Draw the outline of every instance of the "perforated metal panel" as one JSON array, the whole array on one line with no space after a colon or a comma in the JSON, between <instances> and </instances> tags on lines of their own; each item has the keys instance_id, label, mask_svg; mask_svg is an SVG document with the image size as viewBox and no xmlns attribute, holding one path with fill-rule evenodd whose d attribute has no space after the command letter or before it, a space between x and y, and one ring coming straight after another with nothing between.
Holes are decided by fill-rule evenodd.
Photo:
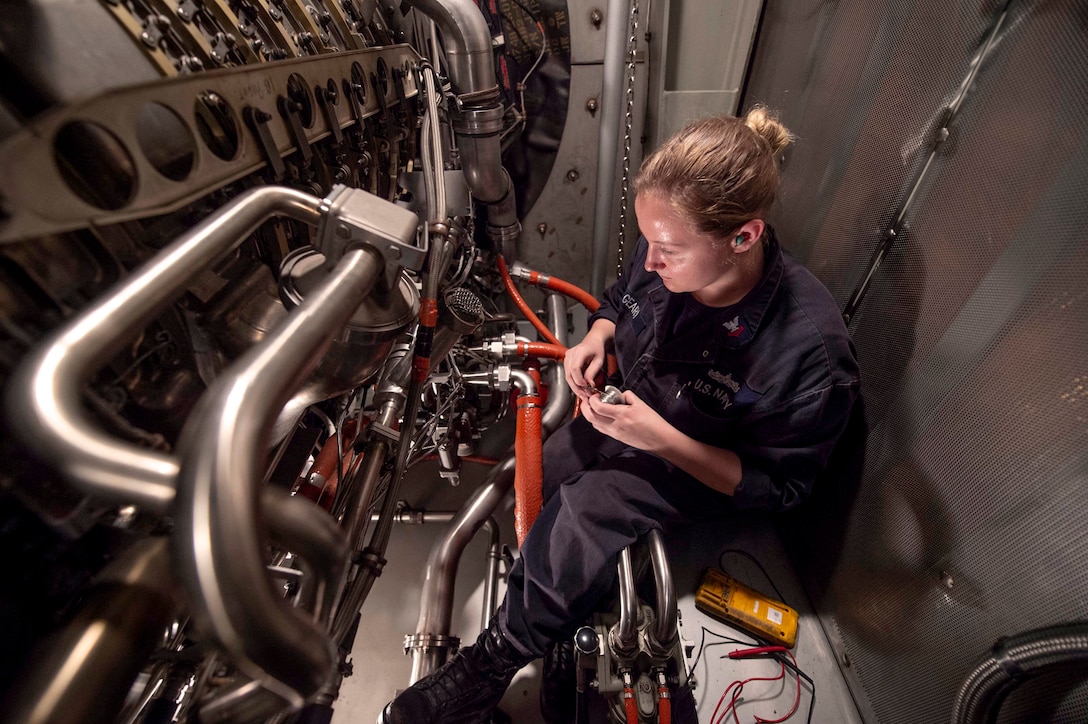
<instances>
[{"instance_id":1,"label":"perforated metal panel","mask_svg":"<svg viewBox=\"0 0 1088 724\"><path fill-rule=\"evenodd\" d=\"M765 101L800 138L785 162L782 197L773 219L785 244L821 278L844 307L869 272L874 250L902 210L904 222L850 324L860 358L870 429L861 484L838 542L810 541L835 557L828 580L808 580L841 643L861 706L881 724L948 721L954 695L966 675L997 638L1088 615L1088 227L1088 5L1074 2L780 2L768 3L745 105ZM1083 672L1036 682L1009 701L1000 721L1088 721Z\"/></svg>"}]
</instances>

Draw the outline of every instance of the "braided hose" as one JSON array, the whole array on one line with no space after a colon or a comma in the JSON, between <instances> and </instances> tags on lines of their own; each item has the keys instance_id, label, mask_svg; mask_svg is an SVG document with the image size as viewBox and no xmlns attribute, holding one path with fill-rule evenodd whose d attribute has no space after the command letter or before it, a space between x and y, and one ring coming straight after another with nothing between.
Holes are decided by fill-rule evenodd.
<instances>
[{"instance_id":1,"label":"braided hose","mask_svg":"<svg viewBox=\"0 0 1088 724\"><path fill-rule=\"evenodd\" d=\"M669 690L667 686L658 686L658 718L659 724L671 724L671 700Z\"/></svg>"},{"instance_id":2,"label":"braided hose","mask_svg":"<svg viewBox=\"0 0 1088 724\"><path fill-rule=\"evenodd\" d=\"M515 453L515 530L519 547L522 544L529 530L539 514L543 504L542 489L542 430L540 397L536 393L519 396L517 400L517 411Z\"/></svg>"},{"instance_id":3,"label":"braided hose","mask_svg":"<svg viewBox=\"0 0 1088 724\"><path fill-rule=\"evenodd\" d=\"M623 693L627 724L638 724L639 720L638 713L638 708L633 686L628 680L624 686Z\"/></svg>"},{"instance_id":4,"label":"braided hose","mask_svg":"<svg viewBox=\"0 0 1088 724\"><path fill-rule=\"evenodd\" d=\"M550 344L562 346L558 339L530 308L516 288L511 277L505 261L501 255L496 255L497 267L500 271L505 289L518 308L543 338L547 340Z\"/></svg>"},{"instance_id":5,"label":"braided hose","mask_svg":"<svg viewBox=\"0 0 1088 724\"><path fill-rule=\"evenodd\" d=\"M956 724L971 724L994 721L1006 696L1026 680L1057 666L1088 661L1088 621L1056 625L997 640L991 655L981 662L966 678L955 699L952 720Z\"/></svg>"}]
</instances>

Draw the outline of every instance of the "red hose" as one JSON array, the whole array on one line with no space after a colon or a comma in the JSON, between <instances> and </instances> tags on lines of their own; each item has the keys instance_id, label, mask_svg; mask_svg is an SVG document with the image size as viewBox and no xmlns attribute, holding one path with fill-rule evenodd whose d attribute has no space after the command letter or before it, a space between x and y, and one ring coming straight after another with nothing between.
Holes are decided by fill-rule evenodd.
<instances>
[{"instance_id":1,"label":"red hose","mask_svg":"<svg viewBox=\"0 0 1088 724\"><path fill-rule=\"evenodd\" d=\"M627 724L638 724L638 709L633 686L625 685L623 691L625 708L626 714Z\"/></svg>"},{"instance_id":2,"label":"red hose","mask_svg":"<svg viewBox=\"0 0 1088 724\"><path fill-rule=\"evenodd\" d=\"M543 506L542 493L542 431L540 398L536 394L519 396L517 400L518 414L517 412L515 447L515 530L519 546L523 543L524 539Z\"/></svg>"},{"instance_id":3,"label":"red hose","mask_svg":"<svg viewBox=\"0 0 1088 724\"><path fill-rule=\"evenodd\" d=\"M554 359L562 361L564 359L567 348L561 345L548 344L544 343L535 343L517 342L516 354L520 356L530 356Z\"/></svg>"},{"instance_id":4,"label":"red hose","mask_svg":"<svg viewBox=\"0 0 1088 724\"><path fill-rule=\"evenodd\" d=\"M510 275L504 259L501 255L497 255L497 266L502 277L505 289L521 312L541 335L551 344L562 346L556 337L531 309L517 290Z\"/></svg>"},{"instance_id":5,"label":"red hose","mask_svg":"<svg viewBox=\"0 0 1088 724\"><path fill-rule=\"evenodd\" d=\"M600 305L599 301L586 291L566 281L553 277L549 277L546 286L548 289L572 298L582 304L591 313L597 311Z\"/></svg>"},{"instance_id":6,"label":"red hose","mask_svg":"<svg viewBox=\"0 0 1088 724\"><path fill-rule=\"evenodd\" d=\"M658 690L658 720L659 724L671 724L671 699L669 690L667 685L659 685Z\"/></svg>"},{"instance_id":7,"label":"red hose","mask_svg":"<svg viewBox=\"0 0 1088 724\"><path fill-rule=\"evenodd\" d=\"M573 284L549 275L545 275L533 270L525 269L524 273L528 282L537 286L541 286L571 298L585 306L592 313L600 307L600 302L589 293Z\"/></svg>"}]
</instances>

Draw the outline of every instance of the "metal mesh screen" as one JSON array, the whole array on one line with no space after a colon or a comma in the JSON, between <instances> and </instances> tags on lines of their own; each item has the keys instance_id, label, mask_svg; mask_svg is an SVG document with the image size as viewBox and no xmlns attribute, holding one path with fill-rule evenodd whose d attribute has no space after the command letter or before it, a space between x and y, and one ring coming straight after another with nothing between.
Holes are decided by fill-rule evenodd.
<instances>
[{"instance_id":1,"label":"metal mesh screen","mask_svg":"<svg viewBox=\"0 0 1088 724\"><path fill-rule=\"evenodd\" d=\"M1088 9L1084 4L1051 2L836 2L799 4L782 0L768 4L745 105L765 101L800 138L785 165L782 197L773 219L784 241L845 304L868 271L873 251L899 211L906 208L904 224L850 324L861 362L870 429L864 472L830 581L809 581L813 590L832 592L818 602L837 627L861 707L879 723L948 721L954 696L965 676L998 637L1084 617L1088 584L1088 321L1088 203ZM1011 698L1001 721L1087 721L1088 698L1078 684L1039 682L1032 693ZM949 107L957 108L935 156L929 154Z\"/></svg>"}]
</instances>

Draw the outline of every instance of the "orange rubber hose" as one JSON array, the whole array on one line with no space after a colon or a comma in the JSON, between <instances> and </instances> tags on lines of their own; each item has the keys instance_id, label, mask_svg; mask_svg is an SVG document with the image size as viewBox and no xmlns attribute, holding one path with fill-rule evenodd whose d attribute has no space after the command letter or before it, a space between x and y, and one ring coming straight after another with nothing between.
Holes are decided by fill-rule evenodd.
<instances>
[{"instance_id":1,"label":"orange rubber hose","mask_svg":"<svg viewBox=\"0 0 1088 724\"><path fill-rule=\"evenodd\" d=\"M569 297L579 302L591 313L597 311L601 303L589 293L574 285L561 279L550 277L545 285L548 289Z\"/></svg>"},{"instance_id":2,"label":"orange rubber hose","mask_svg":"<svg viewBox=\"0 0 1088 724\"><path fill-rule=\"evenodd\" d=\"M534 327L549 343L562 346L560 342L550 330L529 307L517 290L509 273L506 263L502 256L497 255L497 266L502 277L505 289L518 308Z\"/></svg>"},{"instance_id":3,"label":"orange rubber hose","mask_svg":"<svg viewBox=\"0 0 1088 724\"><path fill-rule=\"evenodd\" d=\"M585 306L591 312L596 311L600 305L599 301L586 291L569 282L533 270L525 269L526 279L529 283L546 288L571 298Z\"/></svg>"},{"instance_id":4,"label":"orange rubber hose","mask_svg":"<svg viewBox=\"0 0 1088 724\"><path fill-rule=\"evenodd\" d=\"M519 547L523 542L526 535L539 514L543 504L542 491L543 468L542 461L542 428L540 399L538 395L522 395L517 398L517 413L515 447L515 530Z\"/></svg>"},{"instance_id":5,"label":"orange rubber hose","mask_svg":"<svg viewBox=\"0 0 1088 724\"><path fill-rule=\"evenodd\" d=\"M564 359L567 348L561 345L557 345L542 343L533 343L517 342L516 353L520 356L533 356L554 359L562 361Z\"/></svg>"}]
</instances>

